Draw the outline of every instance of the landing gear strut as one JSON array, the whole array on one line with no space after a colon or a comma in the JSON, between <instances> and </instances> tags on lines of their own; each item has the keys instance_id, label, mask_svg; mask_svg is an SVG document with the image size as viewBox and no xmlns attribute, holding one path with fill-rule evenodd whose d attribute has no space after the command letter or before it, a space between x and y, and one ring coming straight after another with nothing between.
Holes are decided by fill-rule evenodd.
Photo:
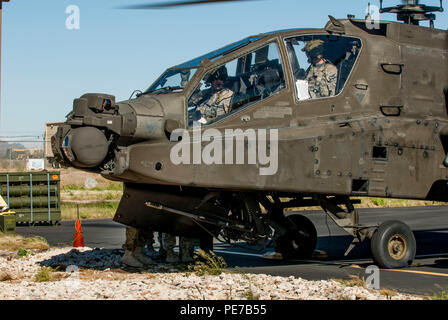
<instances>
[{"instance_id":1,"label":"landing gear strut","mask_svg":"<svg viewBox=\"0 0 448 320\"><path fill-rule=\"evenodd\" d=\"M404 223L400 221L389 221L385 222L379 226L375 225L368 226L359 224L359 216L348 197L337 198L339 197L330 198L323 196L315 196L315 199L323 209L335 222L340 227L353 236L353 240L345 254L346 255L359 243L367 239L371 239L371 252L374 262L379 266L383 268L399 268L411 265L415 257L416 251L416 241L411 229ZM347 209L341 208L337 203L343 203Z\"/></svg>"}]
</instances>

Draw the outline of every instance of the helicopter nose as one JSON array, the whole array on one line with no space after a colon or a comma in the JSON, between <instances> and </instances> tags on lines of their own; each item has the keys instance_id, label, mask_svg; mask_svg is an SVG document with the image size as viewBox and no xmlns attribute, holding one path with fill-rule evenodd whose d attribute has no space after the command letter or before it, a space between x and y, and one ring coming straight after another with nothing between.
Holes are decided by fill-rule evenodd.
<instances>
[{"instance_id":1,"label":"helicopter nose","mask_svg":"<svg viewBox=\"0 0 448 320\"><path fill-rule=\"evenodd\" d=\"M64 157L63 158L67 160L73 165L77 167L88 168L94 168L101 164L105 159L108 153L108 142L106 137L100 129L93 127L80 127L73 129L69 129L65 135L59 137L61 142L60 150L62 151ZM62 129L61 131L57 133L62 133Z\"/></svg>"}]
</instances>

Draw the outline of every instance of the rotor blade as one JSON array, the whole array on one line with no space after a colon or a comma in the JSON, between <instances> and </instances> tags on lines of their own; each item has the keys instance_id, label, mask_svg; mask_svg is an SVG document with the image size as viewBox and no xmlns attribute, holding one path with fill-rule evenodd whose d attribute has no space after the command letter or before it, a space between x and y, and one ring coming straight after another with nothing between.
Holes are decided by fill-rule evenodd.
<instances>
[{"instance_id":1,"label":"rotor blade","mask_svg":"<svg viewBox=\"0 0 448 320\"><path fill-rule=\"evenodd\" d=\"M209 4L214 3L235 2L239 2L254 1L252 0L191 0L187 1L165 2L161 2L152 4L148 4L134 5L121 7L121 8L126 9L159 9L176 7L180 6L199 5Z\"/></svg>"}]
</instances>

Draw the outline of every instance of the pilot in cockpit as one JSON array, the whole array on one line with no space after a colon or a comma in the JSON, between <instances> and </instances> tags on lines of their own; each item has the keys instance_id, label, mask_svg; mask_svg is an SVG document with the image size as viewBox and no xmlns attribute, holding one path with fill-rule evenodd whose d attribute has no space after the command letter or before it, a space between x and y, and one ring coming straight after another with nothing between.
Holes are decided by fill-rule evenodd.
<instances>
[{"instance_id":1,"label":"pilot in cockpit","mask_svg":"<svg viewBox=\"0 0 448 320\"><path fill-rule=\"evenodd\" d=\"M328 60L324 56L325 49L323 40L310 40L302 50L306 53L311 64L309 68L305 79L308 83L309 94L312 99L317 98L328 97L336 95L336 88L338 76L338 69Z\"/></svg>"},{"instance_id":2,"label":"pilot in cockpit","mask_svg":"<svg viewBox=\"0 0 448 320\"><path fill-rule=\"evenodd\" d=\"M205 95L205 97L197 108L197 109L201 114L200 123L204 124L212 122L218 117L228 113L231 111L231 101L234 95L233 91L224 87L225 82L228 76L226 66L221 66L210 74L207 80L211 87Z\"/></svg>"}]
</instances>

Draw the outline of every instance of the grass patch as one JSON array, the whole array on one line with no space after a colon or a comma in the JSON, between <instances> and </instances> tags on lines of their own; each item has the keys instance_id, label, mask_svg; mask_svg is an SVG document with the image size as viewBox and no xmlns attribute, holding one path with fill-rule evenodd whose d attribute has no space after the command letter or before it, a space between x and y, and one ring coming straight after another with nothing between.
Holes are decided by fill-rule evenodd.
<instances>
[{"instance_id":1,"label":"grass patch","mask_svg":"<svg viewBox=\"0 0 448 320\"><path fill-rule=\"evenodd\" d=\"M62 188L61 189L62 192L79 191L123 191L123 184L120 182L112 182L105 184L101 187L86 188L85 186L72 184L66 185Z\"/></svg>"},{"instance_id":2,"label":"grass patch","mask_svg":"<svg viewBox=\"0 0 448 320\"><path fill-rule=\"evenodd\" d=\"M13 276L8 272L6 272L0 271L0 282L14 280Z\"/></svg>"},{"instance_id":3,"label":"grass patch","mask_svg":"<svg viewBox=\"0 0 448 320\"><path fill-rule=\"evenodd\" d=\"M28 255L32 255L32 252L21 247L19 247L17 253L17 254L19 257L20 258L24 257Z\"/></svg>"},{"instance_id":4,"label":"grass patch","mask_svg":"<svg viewBox=\"0 0 448 320\"><path fill-rule=\"evenodd\" d=\"M391 297L396 296L399 294L396 291L388 289L382 289L381 291L380 289L380 294L387 297L387 299L391 300Z\"/></svg>"},{"instance_id":5,"label":"grass patch","mask_svg":"<svg viewBox=\"0 0 448 320\"><path fill-rule=\"evenodd\" d=\"M61 198L63 202L75 202L104 201L114 201L118 202L121 198L123 193L122 191L106 190L93 191L89 190L84 191L76 190L65 191L61 192Z\"/></svg>"},{"instance_id":6,"label":"grass patch","mask_svg":"<svg viewBox=\"0 0 448 320\"><path fill-rule=\"evenodd\" d=\"M242 296L248 300L260 300L260 295L254 294L253 290L252 289L252 282L250 278L249 281L249 287L247 291Z\"/></svg>"},{"instance_id":7,"label":"grass patch","mask_svg":"<svg viewBox=\"0 0 448 320\"><path fill-rule=\"evenodd\" d=\"M118 202L99 202L97 203L83 203L79 204L79 212L80 218L84 219L101 218L112 218L115 214L118 207ZM76 203L61 203L62 219L66 219L71 220L77 219L77 207Z\"/></svg>"},{"instance_id":8,"label":"grass patch","mask_svg":"<svg viewBox=\"0 0 448 320\"><path fill-rule=\"evenodd\" d=\"M56 271L60 271L60 267L53 268L51 267L41 267L41 268L38 272L34 277L34 281L39 282L59 281L70 276L70 274L63 272L58 272Z\"/></svg>"},{"instance_id":9,"label":"grass patch","mask_svg":"<svg viewBox=\"0 0 448 320\"><path fill-rule=\"evenodd\" d=\"M447 202L426 201L422 200L409 200L401 199L379 198L353 198L355 199L359 199L363 202L359 205L355 205L355 207L362 208L390 207L402 207L423 206L447 205Z\"/></svg>"},{"instance_id":10,"label":"grass patch","mask_svg":"<svg viewBox=\"0 0 448 320\"><path fill-rule=\"evenodd\" d=\"M207 252L201 249L199 249L195 254L194 258L195 264L188 267L199 276L208 275L220 275L224 269L228 267L224 259L220 256L218 256L212 251Z\"/></svg>"},{"instance_id":11,"label":"grass patch","mask_svg":"<svg viewBox=\"0 0 448 320\"><path fill-rule=\"evenodd\" d=\"M60 169L61 179L61 189L74 190L122 190L122 183L108 180L98 174L91 173L71 168L65 169ZM96 187L89 189L85 188L85 183L87 178L94 179L97 183Z\"/></svg>"},{"instance_id":12,"label":"grass patch","mask_svg":"<svg viewBox=\"0 0 448 320\"><path fill-rule=\"evenodd\" d=\"M34 280L37 282L47 282L52 280L52 273L56 270L51 267L42 267L36 275L35 274Z\"/></svg>"},{"instance_id":13,"label":"grass patch","mask_svg":"<svg viewBox=\"0 0 448 320\"><path fill-rule=\"evenodd\" d=\"M25 238L25 237L18 235L0 235L0 250L17 251L21 250L22 254L28 250L42 250L40 251L48 250L50 247L46 239L38 236Z\"/></svg>"},{"instance_id":14,"label":"grass patch","mask_svg":"<svg viewBox=\"0 0 448 320\"><path fill-rule=\"evenodd\" d=\"M446 300L444 301L448 300L448 291L444 290L442 290L442 291L438 293L434 293L432 297L429 299L434 300Z\"/></svg>"},{"instance_id":15,"label":"grass patch","mask_svg":"<svg viewBox=\"0 0 448 320\"><path fill-rule=\"evenodd\" d=\"M350 279L349 280L343 279L335 279L333 280L344 286L351 287L360 287L367 288L367 286L364 277L362 278L356 275L349 275Z\"/></svg>"},{"instance_id":16,"label":"grass patch","mask_svg":"<svg viewBox=\"0 0 448 320\"><path fill-rule=\"evenodd\" d=\"M370 200L373 205L379 207L383 207L388 205L388 200L384 198L370 198L372 199L368 199L368 201Z\"/></svg>"},{"instance_id":17,"label":"grass patch","mask_svg":"<svg viewBox=\"0 0 448 320\"><path fill-rule=\"evenodd\" d=\"M447 206L448 203L444 202L418 200L393 199L387 198L362 197L354 197L350 199L357 200L361 200L361 204L354 204L354 208L375 208L404 207L427 206ZM317 206L313 206L311 207L294 207L284 209L287 211L293 211L316 210L322 210L322 208ZM287 200L286 199L280 199L283 201Z\"/></svg>"}]
</instances>

